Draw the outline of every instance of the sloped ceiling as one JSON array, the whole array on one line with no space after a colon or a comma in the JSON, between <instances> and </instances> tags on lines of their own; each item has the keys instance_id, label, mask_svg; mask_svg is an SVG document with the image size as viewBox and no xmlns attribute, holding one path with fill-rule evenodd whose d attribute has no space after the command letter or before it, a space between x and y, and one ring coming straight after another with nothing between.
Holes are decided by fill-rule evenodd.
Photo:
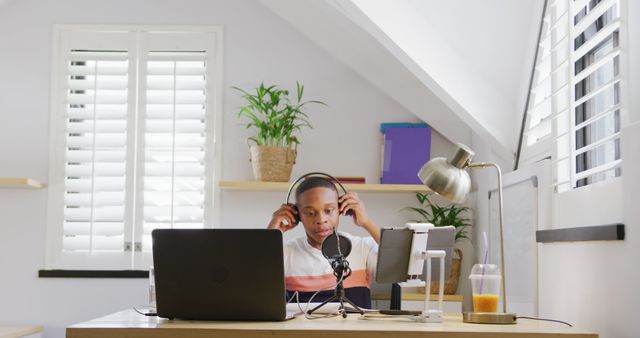
<instances>
[{"instance_id":1,"label":"sloped ceiling","mask_svg":"<svg viewBox=\"0 0 640 338\"><path fill-rule=\"evenodd\" d=\"M517 145L539 24L544 0L451 0L259 0L263 4L322 47L417 116L428 123L451 141L471 144L471 132L475 133L491 145L492 149L506 159L513 158ZM0 0L1 10L14 0Z\"/></svg>"},{"instance_id":2,"label":"sloped ceiling","mask_svg":"<svg viewBox=\"0 0 640 338\"><path fill-rule=\"evenodd\" d=\"M262 3L394 99L438 130L451 141L470 144L470 131L474 132L490 144L495 152L506 158L513 158L517 144L542 8L543 0L490 0L484 1L462 0L450 1L428 0L261 0Z\"/></svg>"}]
</instances>

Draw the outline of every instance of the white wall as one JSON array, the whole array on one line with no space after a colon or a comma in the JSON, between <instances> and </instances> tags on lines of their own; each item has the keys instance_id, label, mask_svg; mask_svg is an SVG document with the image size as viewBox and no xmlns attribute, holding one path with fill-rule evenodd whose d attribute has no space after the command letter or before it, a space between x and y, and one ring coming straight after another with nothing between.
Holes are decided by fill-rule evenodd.
<instances>
[{"instance_id":1,"label":"white wall","mask_svg":"<svg viewBox=\"0 0 640 338\"><path fill-rule=\"evenodd\" d=\"M602 186L585 187L593 206L556 205L566 211L565 215L574 214L572 218L567 217L557 218L557 223L551 227L565 227L602 224L621 221L625 224L626 237L624 241L606 242L586 242L539 244L539 283L540 316L566 320L582 328L598 332L602 338L634 338L640 336L640 323L635 316L640 311L640 294L638 287L640 272L637 261L640 256L640 214L637 209L640 196L640 151L640 99L638 95L640 87L640 3L632 0L622 0L621 13L628 30L622 33L621 45L624 49L622 63L623 75L622 98L628 108L623 113L621 152L623 161L621 183L618 187L607 182ZM602 203L592 203L610 198L604 191L615 191L622 196L622 204L613 208L605 207ZM595 217L585 219L585 215L595 213Z\"/></svg>"},{"instance_id":2,"label":"white wall","mask_svg":"<svg viewBox=\"0 0 640 338\"><path fill-rule=\"evenodd\" d=\"M253 1L193 0L180 1L156 0L73 1L22 0L5 2L0 8L0 143L0 177L32 177L46 182L48 175L48 130L52 24L184 24L223 25L225 30L224 53L224 115L222 180L249 180L251 175L244 138L249 135L235 115L240 102L236 93L228 88L232 85L251 87L263 80L291 87L298 80L305 84L307 97L328 102L329 108L314 108L311 112L316 129L304 133L294 176L312 170L325 170L337 175L364 175L369 182L376 182L379 168L379 123L390 121L416 121L415 117L308 40L262 6ZM62 337L65 326L147 302L147 281L143 279L38 279L37 270L44 267L47 190L40 190L0 190L0 272L0 324L32 323L45 325L45 337ZM282 193L258 193L222 192L222 226L262 227L284 197ZM381 226L401 223L407 218L396 211L413 202L411 194L362 194L371 214ZM433 138L433 156L447 156L452 145L436 133ZM354 229L344 220L347 230Z\"/></svg>"}]
</instances>

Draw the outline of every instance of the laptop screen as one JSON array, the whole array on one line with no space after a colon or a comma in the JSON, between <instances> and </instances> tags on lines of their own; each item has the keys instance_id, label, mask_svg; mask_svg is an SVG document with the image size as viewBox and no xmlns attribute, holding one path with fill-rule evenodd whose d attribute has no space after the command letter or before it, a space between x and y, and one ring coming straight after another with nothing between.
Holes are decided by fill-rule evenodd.
<instances>
[{"instance_id":1,"label":"laptop screen","mask_svg":"<svg viewBox=\"0 0 640 338\"><path fill-rule=\"evenodd\" d=\"M285 320L285 291L282 234L279 230L255 229L156 229L152 233L157 305L157 312L160 317L169 318L216 320Z\"/></svg>"}]
</instances>

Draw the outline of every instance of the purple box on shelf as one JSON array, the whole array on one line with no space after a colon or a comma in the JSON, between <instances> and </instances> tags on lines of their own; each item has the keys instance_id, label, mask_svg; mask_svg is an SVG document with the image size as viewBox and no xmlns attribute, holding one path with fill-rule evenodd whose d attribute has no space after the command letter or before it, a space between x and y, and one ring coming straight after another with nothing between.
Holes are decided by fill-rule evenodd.
<instances>
[{"instance_id":1,"label":"purple box on shelf","mask_svg":"<svg viewBox=\"0 0 640 338\"><path fill-rule=\"evenodd\" d=\"M422 184L416 175L424 163L430 159L431 129L427 124L381 124L381 130L384 134L383 157L381 183L386 184Z\"/></svg>"}]
</instances>

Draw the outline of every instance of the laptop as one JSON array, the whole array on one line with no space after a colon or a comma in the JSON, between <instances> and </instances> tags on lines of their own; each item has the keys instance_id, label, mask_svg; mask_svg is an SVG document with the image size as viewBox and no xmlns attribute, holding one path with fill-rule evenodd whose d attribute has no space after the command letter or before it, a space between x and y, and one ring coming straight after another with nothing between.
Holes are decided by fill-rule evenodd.
<instances>
[{"instance_id":1,"label":"laptop","mask_svg":"<svg viewBox=\"0 0 640 338\"><path fill-rule=\"evenodd\" d=\"M282 233L278 230L256 229L157 229L152 232L153 253L157 307L156 311L159 317L171 319L260 321L278 321L292 318L296 313L286 311Z\"/></svg>"}]
</instances>

